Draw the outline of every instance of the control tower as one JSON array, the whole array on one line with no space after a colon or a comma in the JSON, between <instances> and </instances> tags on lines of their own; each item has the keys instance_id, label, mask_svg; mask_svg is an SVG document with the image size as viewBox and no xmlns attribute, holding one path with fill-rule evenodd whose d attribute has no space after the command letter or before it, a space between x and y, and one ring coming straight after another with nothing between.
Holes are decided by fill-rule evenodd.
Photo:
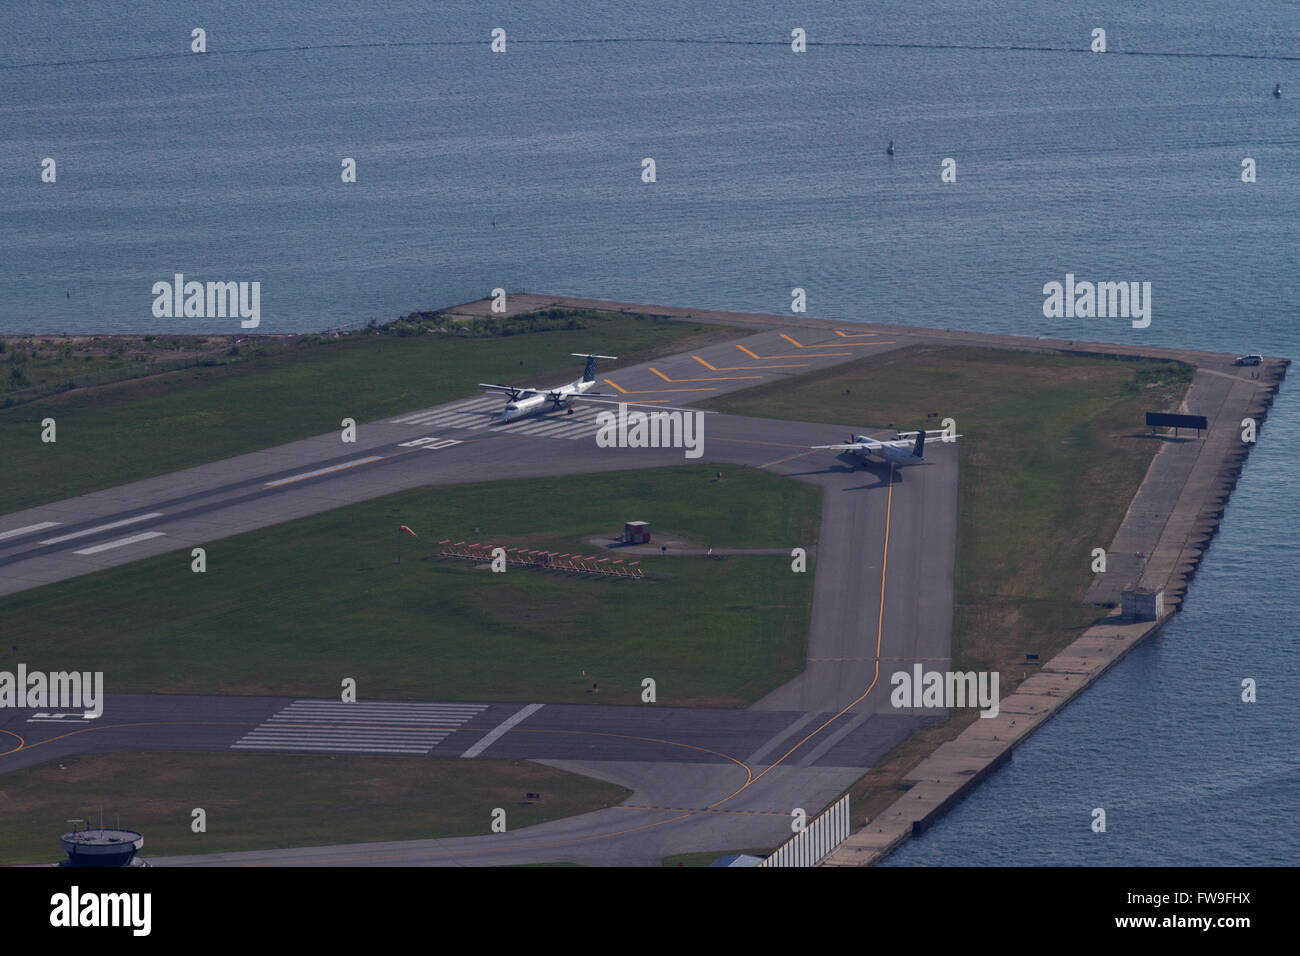
<instances>
[{"instance_id":1,"label":"control tower","mask_svg":"<svg viewBox=\"0 0 1300 956\"><path fill-rule=\"evenodd\" d=\"M137 831L124 829L90 828L85 820L70 820L74 827L73 832L63 834L59 842L69 858L59 865L73 867L108 867L132 865L136 853L143 845L143 835ZM86 824L79 830L77 824Z\"/></svg>"}]
</instances>

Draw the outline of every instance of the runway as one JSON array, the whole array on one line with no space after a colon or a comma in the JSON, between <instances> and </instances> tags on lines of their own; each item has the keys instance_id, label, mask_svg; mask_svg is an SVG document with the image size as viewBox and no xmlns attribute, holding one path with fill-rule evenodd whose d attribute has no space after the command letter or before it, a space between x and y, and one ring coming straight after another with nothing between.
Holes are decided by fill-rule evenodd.
<instances>
[{"instance_id":1,"label":"runway","mask_svg":"<svg viewBox=\"0 0 1300 956\"><path fill-rule=\"evenodd\" d=\"M927 446L928 465L864 468L809 445L837 442L862 423L828 425L707 414L701 462L757 467L821 486L824 494L806 672L746 710L546 705L462 701L357 703L289 699L111 694L98 721L74 723L67 717L34 721L30 711L0 711L0 772L79 752L157 748L534 759L619 782L635 791L625 805L519 832L457 839L157 860L153 863L450 864L548 861L653 863L670 852L775 845L787 836L794 806L813 815L920 724L945 717L946 711L900 712L889 706L889 674L915 659L942 670L950 654L958 444ZM221 538L418 486L668 466L688 461L681 448L601 448L595 442L597 406L499 425L490 422L500 397L469 397L358 426L355 444L334 433L0 517L0 595L169 552L188 564L190 549ZM899 338L799 330L796 336L774 331L604 374L602 387L633 400L682 404L697 396L738 388L904 345Z\"/></svg>"}]
</instances>

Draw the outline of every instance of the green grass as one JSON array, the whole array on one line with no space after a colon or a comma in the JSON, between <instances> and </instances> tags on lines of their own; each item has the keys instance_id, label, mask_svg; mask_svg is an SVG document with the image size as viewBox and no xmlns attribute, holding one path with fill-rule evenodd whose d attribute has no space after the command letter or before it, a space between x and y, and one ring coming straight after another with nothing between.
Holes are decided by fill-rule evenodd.
<instances>
[{"instance_id":1,"label":"green grass","mask_svg":"<svg viewBox=\"0 0 1300 956\"><path fill-rule=\"evenodd\" d=\"M403 334L418 327L408 322L340 337L246 338L237 356L212 351L210 338L195 339L194 349L212 363L91 388L80 388L0 409L0 456L5 474L0 487L0 514L336 430L345 416L360 423L474 394L480 381L544 385L575 376L581 365L569 352L615 353L628 363L736 335L733 330L627 315L555 310L555 318L453 324L456 332ZM153 341L85 339L71 358L63 359L63 345L9 339L0 369L42 366L44 379L61 381L85 355L103 363L102 374L129 374L132 357L140 357L142 373L155 359L165 365L186 350L172 337ZM43 443L41 422L48 417L57 422L57 443ZM10 362L18 353L29 356L20 364ZM113 357L122 348L128 358Z\"/></svg>"},{"instance_id":2,"label":"green grass","mask_svg":"<svg viewBox=\"0 0 1300 956\"><path fill-rule=\"evenodd\" d=\"M648 520L652 528L722 547L786 547L815 545L821 493L811 486L756 470L732 468L721 484L706 465L430 488L406 492L209 544L206 574L191 573L188 549L11 596L0 603L0 632L30 669L104 671L107 692L235 693L335 697L343 677L355 678L362 698L390 698L639 704L643 677L654 678L662 705L742 706L801 672L805 657L814 569L795 575L786 556L643 557L647 581L598 580L519 568L495 575L468 562L436 558L440 539L602 554L584 539L618 532L626 519ZM418 541L397 531L399 523L417 530Z\"/></svg>"},{"instance_id":3,"label":"green grass","mask_svg":"<svg viewBox=\"0 0 1300 956\"><path fill-rule=\"evenodd\" d=\"M1098 609L1080 604L1091 581L1091 548L1108 547L1159 445L1145 437L1144 411L1175 409L1186 391L1193 369L1177 363L1128 361L984 349L917 346L712 400L709 407L740 414L789 417L870 427L936 428L943 418L953 418L962 435L955 587L954 666L1007 672L1027 652L1041 652L1045 661L1098 616Z\"/></svg>"},{"instance_id":4,"label":"green grass","mask_svg":"<svg viewBox=\"0 0 1300 956\"><path fill-rule=\"evenodd\" d=\"M101 809L105 825L136 829L145 835L141 858L365 842L438 838L489 833L493 808L505 809L508 831L621 803L631 792L621 787L528 761L443 759L423 757L344 756L157 751L69 756L0 776L0 864L53 863L64 857L58 842L70 819L83 818L98 826ZM192 809L206 810L206 833L191 832ZM540 801L526 801L528 792L540 793Z\"/></svg>"}]
</instances>

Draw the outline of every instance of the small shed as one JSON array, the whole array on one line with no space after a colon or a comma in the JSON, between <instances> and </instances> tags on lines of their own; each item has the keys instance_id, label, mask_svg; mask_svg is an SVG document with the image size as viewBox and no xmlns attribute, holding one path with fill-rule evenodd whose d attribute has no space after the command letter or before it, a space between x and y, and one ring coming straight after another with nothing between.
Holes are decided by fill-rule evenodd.
<instances>
[{"instance_id":1,"label":"small shed","mask_svg":"<svg viewBox=\"0 0 1300 956\"><path fill-rule=\"evenodd\" d=\"M1156 621L1163 615L1163 590L1133 588L1122 591L1122 614L1124 618L1136 621Z\"/></svg>"},{"instance_id":2,"label":"small shed","mask_svg":"<svg viewBox=\"0 0 1300 956\"><path fill-rule=\"evenodd\" d=\"M647 522L641 521L625 522L624 535L624 543L631 545L638 544L648 544L651 540L650 528Z\"/></svg>"}]
</instances>

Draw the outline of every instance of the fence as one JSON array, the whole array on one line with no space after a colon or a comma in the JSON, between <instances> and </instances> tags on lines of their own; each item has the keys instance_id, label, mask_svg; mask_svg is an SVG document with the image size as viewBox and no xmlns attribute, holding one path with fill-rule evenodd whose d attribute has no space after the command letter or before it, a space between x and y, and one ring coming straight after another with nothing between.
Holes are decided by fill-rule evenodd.
<instances>
[{"instance_id":1,"label":"fence","mask_svg":"<svg viewBox=\"0 0 1300 956\"><path fill-rule=\"evenodd\" d=\"M811 867L817 864L850 835L849 795L846 795L805 826L804 830L795 834L758 865L762 867Z\"/></svg>"},{"instance_id":2,"label":"fence","mask_svg":"<svg viewBox=\"0 0 1300 956\"><path fill-rule=\"evenodd\" d=\"M513 566L539 568L593 576L639 580L644 576L639 562L627 562L609 557L601 558L573 553L562 553L520 548L504 548L506 567ZM439 542L441 557L468 560L481 563L490 562L493 558L492 552L499 546L486 544L459 542L453 543L447 539Z\"/></svg>"}]
</instances>

